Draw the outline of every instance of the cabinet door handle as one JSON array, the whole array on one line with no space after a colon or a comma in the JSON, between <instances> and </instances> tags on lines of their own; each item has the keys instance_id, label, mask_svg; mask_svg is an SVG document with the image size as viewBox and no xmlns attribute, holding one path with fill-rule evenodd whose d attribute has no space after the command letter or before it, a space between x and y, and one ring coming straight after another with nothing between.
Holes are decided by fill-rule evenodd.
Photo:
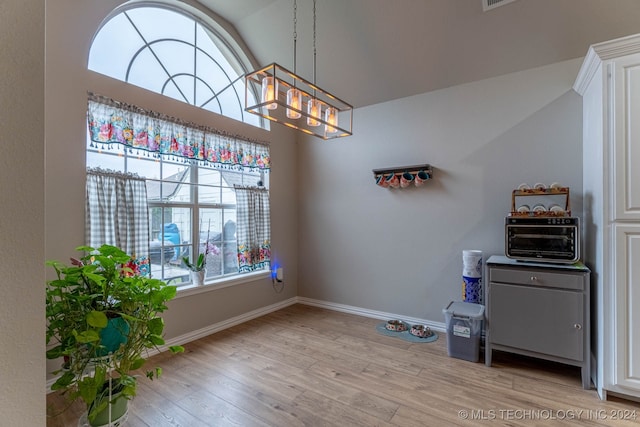
<instances>
[{"instance_id":1,"label":"cabinet door handle","mask_svg":"<svg viewBox=\"0 0 640 427\"><path fill-rule=\"evenodd\" d=\"M582 329L582 325L580 324L574 324L574 328L579 330Z\"/></svg>"},{"instance_id":2,"label":"cabinet door handle","mask_svg":"<svg viewBox=\"0 0 640 427\"><path fill-rule=\"evenodd\" d=\"M535 281L537 281L538 280L536 276L531 276L530 279L532 282Z\"/></svg>"}]
</instances>

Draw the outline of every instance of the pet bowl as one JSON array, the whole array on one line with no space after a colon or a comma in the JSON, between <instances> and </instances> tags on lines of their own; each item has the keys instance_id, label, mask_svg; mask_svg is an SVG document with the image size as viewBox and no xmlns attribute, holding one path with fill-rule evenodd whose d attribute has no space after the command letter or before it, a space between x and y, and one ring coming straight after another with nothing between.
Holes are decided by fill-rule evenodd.
<instances>
[{"instance_id":1,"label":"pet bowl","mask_svg":"<svg viewBox=\"0 0 640 427\"><path fill-rule=\"evenodd\" d=\"M392 331L400 332L408 330L407 329L407 325L401 320L389 320L386 325L386 329Z\"/></svg>"},{"instance_id":2,"label":"pet bowl","mask_svg":"<svg viewBox=\"0 0 640 427\"><path fill-rule=\"evenodd\" d=\"M429 337L433 335L433 333L429 327L425 325L415 325L411 327L410 333L413 335L421 338L425 338Z\"/></svg>"}]
</instances>

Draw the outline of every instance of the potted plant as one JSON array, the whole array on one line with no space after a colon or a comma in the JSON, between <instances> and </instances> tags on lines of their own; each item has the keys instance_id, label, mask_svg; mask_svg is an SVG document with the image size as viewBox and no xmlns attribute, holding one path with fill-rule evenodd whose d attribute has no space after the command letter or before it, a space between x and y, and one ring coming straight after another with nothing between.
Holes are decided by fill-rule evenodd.
<instances>
[{"instance_id":1,"label":"potted plant","mask_svg":"<svg viewBox=\"0 0 640 427\"><path fill-rule=\"evenodd\" d=\"M200 253L195 262L191 263L189 257L182 257L183 262L185 266L189 269L192 282L196 285L203 285L204 281L206 270L205 272L206 260L206 252Z\"/></svg>"},{"instance_id":2,"label":"potted plant","mask_svg":"<svg viewBox=\"0 0 640 427\"><path fill-rule=\"evenodd\" d=\"M87 417L90 424L96 426L109 424L118 418L117 410L122 406L126 416L127 401L136 395L137 377L134 372L144 365L147 351L165 344L163 337L164 323L159 314L167 310L166 303L176 296L176 287L167 285L161 280L148 277L148 264L141 263L115 246L104 245L97 249L84 246L76 249L87 253L80 260L72 259L71 267L55 261L46 262L56 270L57 278L47 282L46 293L47 345L54 345L45 353L48 359L63 359L62 368L55 373L60 375L52 386L52 390L61 390L72 402L80 398L87 406ZM146 369L146 376L152 380L162 375L160 368ZM184 351L182 346L171 346L169 351L176 352Z\"/></svg>"},{"instance_id":3,"label":"potted plant","mask_svg":"<svg viewBox=\"0 0 640 427\"><path fill-rule=\"evenodd\" d=\"M206 240L204 243L204 250L196 257L194 262L191 262L189 257L185 256L182 257L183 263L190 272L191 279L194 284L199 286L203 284L205 279L207 258L210 253L219 254L219 248L209 242L210 231L208 231Z\"/></svg>"}]
</instances>

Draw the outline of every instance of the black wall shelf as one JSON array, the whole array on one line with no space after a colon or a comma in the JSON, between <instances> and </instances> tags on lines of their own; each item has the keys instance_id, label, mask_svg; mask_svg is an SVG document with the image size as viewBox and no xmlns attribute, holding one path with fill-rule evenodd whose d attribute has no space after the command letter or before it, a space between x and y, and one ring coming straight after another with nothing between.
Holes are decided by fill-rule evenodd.
<instances>
[{"instance_id":1,"label":"black wall shelf","mask_svg":"<svg viewBox=\"0 0 640 427\"><path fill-rule=\"evenodd\" d=\"M396 167L375 169L372 170L374 175L375 176L383 174L385 175L393 173L397 175L402 173L407 172L414 174L414 175L421 171L427 172L431 176L433 172L430 164L419 164L421 165L416 165Z\"/></svg>"},{"instance_id":2,"label":"black wall shelf","mask_svg":"<svg viewBox=\"0 0 640 427\"><path fill-rule=\"evenodd\" d=\"M433 175L433 167L429 164L420 164L416 165L412 165L386 168L380 168L372 170L376 184L385 188L392 188L407 187L410 185L420 186L427 180L432 179ZM393 175L391 179L388 178ZM403 175L405 178L403 181ZM410 176L404 175L409 174Z\"/></svg>"}]
</instances>

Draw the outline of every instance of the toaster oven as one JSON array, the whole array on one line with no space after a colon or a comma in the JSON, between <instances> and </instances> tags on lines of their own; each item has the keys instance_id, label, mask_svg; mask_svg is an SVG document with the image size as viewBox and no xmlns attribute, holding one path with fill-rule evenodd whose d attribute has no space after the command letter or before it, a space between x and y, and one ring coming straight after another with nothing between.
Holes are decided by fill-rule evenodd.
<instances>
[{"instance_id":1,"label":"toaster oven","mask_svg":"<svg viewBox=\"0 0 640 427\"><path fill-rule=\"evenodd\" d=\"M505 254L508 258L525 261L532 261L558 263L574 263L580 259L580 240L579 219L575 217L529 217L511 216L506 218L505 225Z\"/></svg>"}]
</instances>

